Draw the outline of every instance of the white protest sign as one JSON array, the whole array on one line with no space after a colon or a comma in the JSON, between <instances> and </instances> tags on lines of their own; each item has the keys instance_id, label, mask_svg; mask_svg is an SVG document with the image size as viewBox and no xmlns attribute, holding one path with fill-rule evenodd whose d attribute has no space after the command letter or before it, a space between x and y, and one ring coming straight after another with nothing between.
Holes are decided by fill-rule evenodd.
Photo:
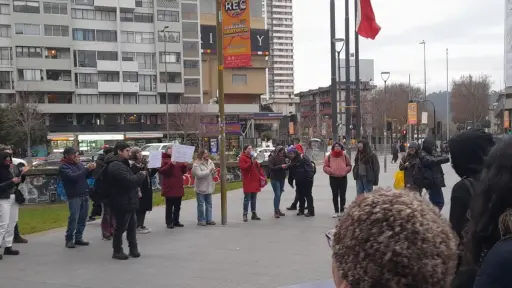
<instances>
[{"instance_id":1,"label":"white protest sign","mask_svg":"<svg viewBox=\"0 0 512 288\"><path fill-rule=\"evenodd\" d=\"M195 149L195 146L190 146L177 144L173 144L175 145L172 145L172 152L171 161L185 163L190 163L193 161L193 157Z\"/></svg>"},{"instance_id":2,"label":"white protest sign","mask_svg":"<svg viewBox=\"0 0 512 288\"><path fill-rule=\"evenodd\" d=\"M162 157L162 152L160 151L151 151L148 158L148 168L159 168L161 167Z\"/></svg>"}]
</instances>

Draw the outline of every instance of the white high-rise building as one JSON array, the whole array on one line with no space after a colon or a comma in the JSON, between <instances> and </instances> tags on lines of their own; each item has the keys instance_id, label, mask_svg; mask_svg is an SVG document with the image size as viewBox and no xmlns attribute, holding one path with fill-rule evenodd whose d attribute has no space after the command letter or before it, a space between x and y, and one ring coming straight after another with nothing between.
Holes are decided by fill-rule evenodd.
<instances>
[{"instance_id":1,"label":"white high-rise building","mask_svg":"<svg viewBox=\"0 0 512 288\"><path fill-rule=\"evenodd\" d=\"M293 30L293 11L292 0L264 0L267 28L269 29L270 41L270 52L268 74L268 94L271 104L279 102L281 106L290 104L288 99L292 100L294 96L294 63ZM272 107L278 110L283 110L277 107ZM285 109L289 112L291 110Z\"/></svg>"}]
</instances>

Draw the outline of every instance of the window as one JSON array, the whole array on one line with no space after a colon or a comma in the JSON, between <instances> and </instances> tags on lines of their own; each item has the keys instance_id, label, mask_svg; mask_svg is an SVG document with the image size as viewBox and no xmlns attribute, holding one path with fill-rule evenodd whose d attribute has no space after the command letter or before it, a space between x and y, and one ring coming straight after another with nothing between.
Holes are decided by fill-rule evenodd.
<instances>
[{"instance_id":1,"label":"window","mask_svg":"<svg viewBox=\"0 0 512 288\"><path fill-rule=\"evenodd\" d=\"M118 55L117 51L97 51L97 60L112 61L118 61Z\"/></svg>"},{"instance_id":2,"label":"window","mask_svg":"<svg viewBox=\"0 0 512 288\"><path fill-rule=\"evenodd\" d=\"M198 5L193 3L181 3L182 20L198 20Z\"/></svg>"},{"instance_id":3,"label":"window","mask_svg":"<svg viewBox=\"0 0 512 288\"><path fill-rule=\"evenodd\" d=\"M153 8L154 6L153 0L135 0L135 5L136 7L145 8Z\"/></svg>"},{"instance_id":4,"label":"window","mask_svg":"<svg viewBox=\"0 0 512 288\"><path fill-rule=\"evenodd\" d=\"M179 22L179 13L178 11L164 10L157 10L157 19L158 21L173 22Z\"/></svg>"},{"instance_id":5,"label":"window","mask_svg":"<svg viewBox=\"0 0 512 288\"><path fill-rule=\"evenodd\" d=\"M167 72L167 78L165 72L160 72L160 83L181 83L182 81L181 73L177 72Z\"/></svg>"},{"instance_id":6,"label":"window","mask_svg":"<svg viewBox=\"0 0 512 288\"><path fill-rule=\"evenodd\" d=\"M199 26L197 22L182 22L183 36L183 38L188 39L199 39Z\"/></svg>"},{"instance_id":7,"label":"window","mask_svg":"<svg viewBox=\"0 0 512 288\"><path fill-rule=\"evenodd\" d=\"M87 89L97 89L98 85L97 83L98 81L98 75L94 73L75 73L75 80L76 88Z\"/></svg>"},{"instance_id":8,"label":"window","mask_svg":"<svg viewBox=\"0 0 512 288\"><path fill-rule=\"evenodd\" d=\"M120 104L120 95L116 94L100 94L98 100L99 100L98 103L101 104Z\"/></svg>"},{"instance_id":9,"label":"window","mask_svg":"<svg viewBox=\"0 0 512 288\"><path fill-rule=\"evenodd\" d=\"M139 13L125 12L121 12L120 15L120 20L123 22L128 22L147 23L153 23L153 13Z\"/></svg>"},{"instance_id":10,"label":"window","mask_svg":"<svg viewBox=\"0 0 512 288\"><path fill-rule=\"evenodd\" d=\"M18 69L18 80L21 81L43 81L43 70L37 69Z\"/></svg>"},{"instance_id":11,"label":"window","mask_svg":"<svg viewBox=\"0 0 512 288\"><path fill-rule=\"evenodd\" d=\"M82 29L74 28L72 29L73 35L73 40L80 41L95 41L95 30L89 29Z\"/></svg>"},{"instance_id":12,"label":"window","mask_svg":"<svg viewBox=\"0 0 512 288\"><path fill-rule=\"evenodd\" d=\"M47 95L48 99L48 103L55 104L72 104L72 94L62 93L50 93Z\"/></svg>"},{"instance_id":13,"label":"window","mask_svg":"<svg viewBox=\"0 0 512 288\"><path fill-rule=\"evenodd\" d=\"M30 13L39 14L40 12L40 3L35 1L23 1L15 0L17 1L13 1L13 10L14 12L23 13Z\"/></svg>"},{"instance_id":14,"label":"window","mask_svg":"<svg viewBox=\"0 0 512 288\"><path fill-rule=\"evenodd\" d=\"M185 94L200 94L200 88L199 90L200 84L200 80L195 78L191 79L186 79L184 80Z\"/></svg>"},{"instance_id":15,"label":"window","mask_svg":"<svg viewBox=\"0 0 512 288\"><path fill-rule=\"evenodd\" d=\"M135 53L133 52L122 52L122 61L133 62L135 61Z\"/></svg>"},{"instance_id":16,"label":"window","mask_svg":"<svg viewBox=\"0 0 512 288\"><path fill-rule=\"evenodd\" d=\"M158 40L159 42L178 43L180 42L180 32L169 31L163 32L162 31L158 31Z\"/></svg>"},{"instance_id":17,"label":"window","mask_svg":"<svg viewBox=\"0 0 512 288\"><path fill-rule=\"evenodd\" d=\"M121 12L120 15L120 21L123 22L133 22L133 13L131 12Z\"/></svg>"},{"instance_id":18,"label":"window","mask_svg":"<svg viewBox=\"0 0 512 288\"><path fill-rule=\"evenodd\" d=\"M16 95L14 94L10 94L0 93L0 103L7 104L15 104L16 102ZM0 78L0 87L1 89L2 81ZM1 78L1 75L0 77Z\"/></svg>"},{"instance_id":19,"label":"window","mask_svg":"<svg viewBox=\"0 0 512 288\"><path fill-rule=\"evenodd\" d=\"M133 95L125 94L123 96L123 104L137 104L137 95Z\"/></svg>"},{"instance_id":20,"label":"window","mask_svg":"<svg viewBox=\"0 0 512 288\"><path fill-rule=\"evenodd\" d=\"M36 36L40 35L40 25L32 24L15 24L15 33L18 35L25 35Z\"/></svg>"},{"instance_id":21,"label":"window","mask_svg":"<svg viewBox=\"0 0 512 288\"><path fill-rule=\"evenodd\" d=\"M93 6L94 4L94 0L74 0L74 4L79 5Z\"/></svg>"},{"instance_id":22,"label":"window","mask_svg":"<svg viewBox=\"0 0 512 288\"><path fill-rule=\"evenodd\" d=\"M71 13L72 18L77 19L95 20L106 21L116 21L116 12L114 11L90 10L92 9L76 9L72 8Z\"/></svg>"},{"instance_id":23,"label":"window","mask_svg":"<svg viewBox=\"0 0 512 288\"><path fill-rule=\"evenodd\" d=\"M154 87L155 81L155 75L140 75L139 73L138 77L139 87L139 91L155 91ZM143 104L156 104L156 100L155 98L155 103L140 103Z\"/></svg>"},{"instance_id":24,"label":"window","mask_svg":"<svg viewBox=\"0 0 512 288\"><path fill-rule=\"evenodd\" d=\"M46 25L45 23L44 28L45 36L62 37L69 37L69 26L55 25Z\"/></svg>"},{"instance_id":25,"label":"window","mask_svg":"<svg viewBox=\"0 0 512 288\"><path fill-rule=\"evenodd\" d=\"M195 58L199 57L199 41L183 41L183 53L185 57L195 57Z\"/></svg>"},{"instance_id":26,"label":"window","mask_svg":"<svg viewBox=\"0 0 512 288\"><path fill-rule=\"evenodd\" d=\"M119 73L117 72L99 72L98 75L98 81L103 82L120 82L119 75Z\"/></svg>"},{"instance_id":27,"label":"window","mask_svg":"<svg viewBox=\"0 0 512 288\"><path fill-rule=\"evenodd\" d=\"M97 104L98 102L98 95L94 94L77 94L75 97L75 104Z\"/></svg>"},{"instance_id":28,"label":"window","mask_svg":"<svg viewBox=\"0 0 512 288\"><path fill-rule=\"evenodd\" d=\"M139 95L138 103L141 104L157 104L156 99L156 95ZM148 123L146 124L151 124L149 123ZM154 124L156 124L155 122Z\"/></svg>"},{"instance_id":29,"label":"window","mask_svg":"<svg viewBox=\"0 0 512 288\"><path fill-rule=\"evenodd\" d=\"M199 68L199 61L197 60L184 60L184 68L195 68L195 69Z\"/></svg>"},{"instance_id":30,"label":"window","mask_svg":"<svg viewBox=\"0 0 512 288\"><path fill-rule=\"evenodd\" d=\"M74 63L75 67L88 67L93 68L97 67L96 55L96 51L75 50L75 59Z\"/></svg>"},{"instance_id":31,"label":"window","mask_svg":"<svg viewBox=\"0 0 512 288\"><path fill-rule=\"evenodd\" d=\"M125 31L121 31L121 42L126 43L136 43L153 44L154 42L154 34L151 32L137 32Z\"/></svg>"},{"instance_id":32,"label":"window","mask_svg":"<svg viewBox=\"0 0 512 288\"><path fill-rule=\"evenodd\" d=\"M12 65L12 59L11 48L9 47L0 47L0 65Z\"/></svg>"},{"instance_id":33,"label":"window","mask_svg":"<svg viewBox=\"0 0 512 288\"><path fill-rule=\"evenodd\" d=\"M181 63L181 54L178 52L160 52L160 56L159 58L160 63Z\"/></svg>"},{"instance_id":34,"label":"window","mask_svg":"<svg viewBox=\"0 0 512 288\"><path fill-rule=\"evenodd\" d=\"M0 71L0 89L6 89L10 90L11 88L11 83L13 88L14 86L14 79L12 79L11 72L9 71Z\"/></svg>"},{"instance_id":35,"label":"window","mask_svg":"<svg viewBox=\"0 0 512 288\"><path fill-rule=\"evenodd\" d=\"M29 47L17 46L16 49L16 57L25 58L42 58L42 48L40 47Z\"/></svg>"},{"instance_id":36,"label":"window","mask_svg":"<svg viewBox=\"0 0 512 288\"><path fill-rule=\"evenodd\" d=\"M137 60L139 69L156 69L156 62L155 55L154 53L150 53L138 52L136 55Z\"/></svg>"},{"instance_id":37,"label":"window","mask_svg":"<svg viewBox=\"0 0 512 288\"><path fill-rule=\"evenodd\" d=\"M70 59L70 49L68 48L54 48L46 47L45 50L44 54L46 59Z\"/></svg>"},{"instance_id":38,"label":"window","mask_svg":"<svg viewBox=\"0 0 512 288\"><path fill-rule=\"evenodd\" d=\"M9 25L0 25L0 37L5 38L10 38L12 34L11 33L11 26Z\"/></svg>"},{"instance_id":39,"label":"window","mask_svg":"<svg viewBox=\"0 0 512 288\"><path fill-rule=\"evenodd\" d=\"M43 10L45 14L64 15L68 15L67 4L65 3L47 2L43 2Z\"/></svg>"},{"instance_id":40,"label":"window","mask_svg":"<svg viewBox=\"0 0 512 288\"><path fill-rule=\"evenodd\" d=\"M96 30L96 41L103 42L117 42L117 35L116 31L110 30Z\"/></svg>"},{"instance_id":41,"label":"window","mask_svg":"<svg viewBox=\"0 0 512 288\"><path fill-rule=\"evenodd\" d=\"M9 15L10 13L10 5L8 4L0 4L0 15Z\"/></svg>"},{"instance_id":42,"label":"window","mask_svg":"<svg viewBox=\"0 0 512 288\"><path fill-rule=\"evenodd\" d=\"M247 75L243 74L233 74L232 77L232 84L236 84L243 85L247 84Z\"/></svg>"},{"instance_id":43,"label":"window","mask_svg":"<svg viewBox=\"0 0 512 288\"><path fill-rule=\"evenodd\" d=\"M136 72L123 72L123 82L138 82L138 73Z\"/></svg>"}]
</instances>

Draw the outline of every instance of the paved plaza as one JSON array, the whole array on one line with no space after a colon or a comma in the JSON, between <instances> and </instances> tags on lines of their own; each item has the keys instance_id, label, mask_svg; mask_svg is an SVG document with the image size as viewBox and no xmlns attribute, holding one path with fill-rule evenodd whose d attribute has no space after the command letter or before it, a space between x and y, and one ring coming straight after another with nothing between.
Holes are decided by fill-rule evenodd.
<instances>
[{"instance_id":1,"label":"paved plaza","mask_svg":"<svg viewBox=\"0 0 512 288\"><path fill-rule=\"evenodd\" d=\"M316 218L297 217L292 212L280 219L273 219L273 193L269 184L258 196L258 211L263 220L242 223L242 190L228 192L228 226L196 227L196 201L185 201L182 206L182 221L185 227L167 230L164 221L164 209L160 206L148 215L147 226L154 230L150 234L138 236L142 258L125 261L111 260L111 242L101 241L99 222L91 223L86 228L85 239L91 242L91 246L69 250L64 247L64 229L58 229L28 237L30 243L17 246L22 253L19 257L6 256L0 263L0 287L11 288L118 288L155 288L160 287L183 288L187 287L232 288L320 287L325 288L330 286L330 255L324 233L334 226L332 199L327 176L318 168L313 193L315 198ZM449 165L443 165L446 175L447 188L443 188L446 202L443 214L448 215L451 188L459 179ZM389 164L387 174L381 173L381 186L391 186L398 164ZM288 206L293 201L294 191L287 185L283 194L282 207ZM220 195L214 195L214 219L220 223ZM356 196L354 180L350 174L347 200L352 201Z\"/></svg>"}]
</instances>

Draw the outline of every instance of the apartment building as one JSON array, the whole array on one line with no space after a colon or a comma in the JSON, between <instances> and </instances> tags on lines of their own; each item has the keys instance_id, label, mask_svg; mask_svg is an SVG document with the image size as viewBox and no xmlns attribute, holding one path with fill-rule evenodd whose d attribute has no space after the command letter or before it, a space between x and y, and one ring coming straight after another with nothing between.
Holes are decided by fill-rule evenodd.
<instances>
[{"instance_id":1,"label":"apartment building","mask_svg":"<svg viewBox=\"0 0 512 288\"><path fill-rule=\"evenodd\" d=\"M293 97L294 93L294 63L293 28L293 7L292 0L264 0L265 8L266 25L269 30L270 42L270 50L268 76L268 92L269 100L264 102L270 106L276 111L289 112L293 112L294 103L298 101Z\"/></svg>"}]
</instances>

